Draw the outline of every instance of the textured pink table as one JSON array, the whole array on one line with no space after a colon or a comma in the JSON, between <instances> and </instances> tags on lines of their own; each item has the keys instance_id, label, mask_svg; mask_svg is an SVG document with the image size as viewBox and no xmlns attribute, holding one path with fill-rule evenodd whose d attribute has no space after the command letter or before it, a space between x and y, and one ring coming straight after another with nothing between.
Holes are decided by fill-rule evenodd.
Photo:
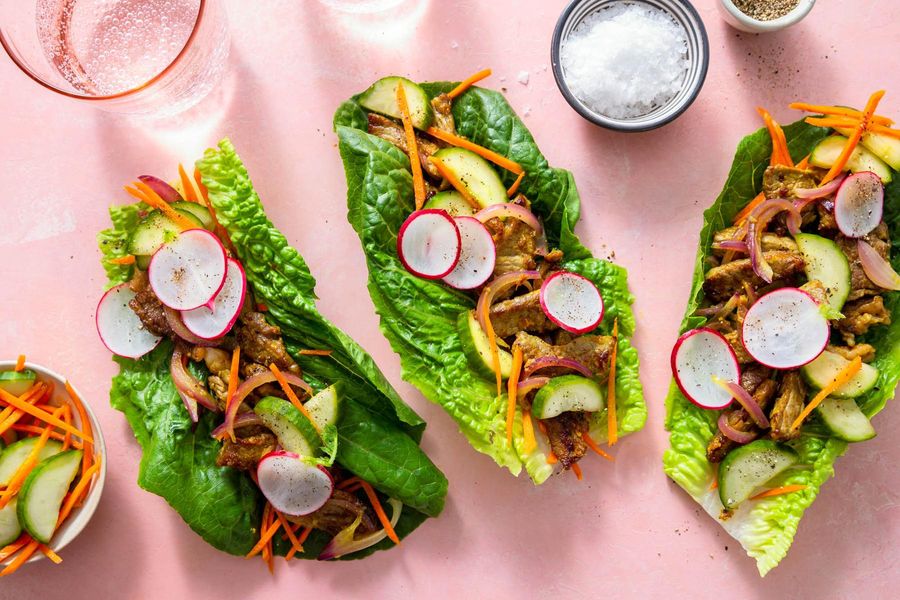
<instances>
[{"instance_id":1,"label":"textured pink table","mask_svg":"<svg viewBox=\"0 0 900 600\"><path fill-rule=\"evenodd\" d=\"M709 33L712 57L705 88L692 108L674 124L652 133L625 135L594 128L571 111L555 87L549 65L549 36L564 2L410 1L410 21L382 23L335 13L312 0L255 3L228 1L233 34L230 75L218 94L205 103L216 115L178 128L147 128L52 95L28 80L4 57L0 62L0 358L20 352L73 378L99 413L109 445L109 479L100 509L86 531L65 552L63 565L35 564L0 582L0 598L223 598L434 597L513 598L580 597L886 598L900 585L897 477L900 407L892 406L875 420L879 437L851 449L803 522L789 557L762 582L751 560L662 473L664 398L669 382L668 358L689 288L701 212L719 192L739 137L760 126L753 106L766 105L783 123L798 116L785 107L793 99L859 105L874 89L889 89L882 113L900 116L900 24L896 0L820 2L802 25L764 38L736 33L719 20L714 0L697 1ZM368 349L407 401L429 422L423 445L452 483L443 517L429 521L397 549L354 564L278 563L275 578L260 563L217 553L189 530L164 501L136 487L139 450L122 416L108 406L107 393L114 366L94 331L93 312L103 280L93 236L107 224L106 205L127 200L120 186L140 172L170 176L177 161L188 162L223 135L230 135L245 160L272 219L304 255L318 279L321 310ZM639 323L637 339L650 414L646 429L620 443L615 465L592 457L584 462L585 482L566 475L536 489L524 478L514 479L469 448L448 416L399 379L399 362L381 335L365 287L365 266L357 238L345 218L345 181L330 123L336 104L381 75L399 73L419 80L457 79L488 65L495 71L489 85L504 89L552 164L573 170L584 204L579 232L599 256L611 253L629 269Z\"/></svg>"}]
</instances>

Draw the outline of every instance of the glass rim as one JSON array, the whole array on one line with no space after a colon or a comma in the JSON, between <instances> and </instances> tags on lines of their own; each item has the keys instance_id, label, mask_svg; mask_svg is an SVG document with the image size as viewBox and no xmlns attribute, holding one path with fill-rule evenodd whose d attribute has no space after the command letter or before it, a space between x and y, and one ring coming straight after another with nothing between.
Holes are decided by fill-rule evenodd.
<instances>
[{"instance_id":1,"label":"glass rim","mask_svg":"<svg viewBox=\"0 0 900 600\"><path fill-rule=\"evenodd\" d=\"M43 79L35 73L20 59L4 33L2 26L0 26L0 44L13 62L26 75L34 81L49 90L74 99L89 101L98 101L125 98L133 95L151 86L170 73L183 58L194 41L206 8L207 0L199 0L198 13L190 34L179 52L165 68L142 84L114 94L100 95L91 95L73 92L63 89Z\"/></svg>"}]
</instances>

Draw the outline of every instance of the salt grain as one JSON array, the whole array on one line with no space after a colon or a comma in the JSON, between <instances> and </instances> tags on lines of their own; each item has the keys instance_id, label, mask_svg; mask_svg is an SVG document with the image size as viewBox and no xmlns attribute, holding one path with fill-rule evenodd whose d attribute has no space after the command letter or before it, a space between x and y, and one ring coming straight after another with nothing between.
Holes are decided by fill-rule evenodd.
<instances>
[{"instance_id":1,"label":"salt grain","mask_svg":"<svg viewBox=\"0 0 900 600\"><path fill-rule=\"evenodd\" d=\"M518 82L523 85L528 85L530 76L528 71L519 71L517 78Z\"/></svg>"},{"instance_id":2,"label":"salt grain","mask_svg":"<svg viewBox=\"0 0 900 600\"><path fill-rule=\"evenodd\" d=\"M688 40L686 31L667 12L648 6L622 2L592 14L579 24L563 42L560 51L561 64L568 86L574 95L593 111L614 118L631 118L646 114L669 101L679 92L689 66L687 54Z\"/></svg>"}]
</instances>

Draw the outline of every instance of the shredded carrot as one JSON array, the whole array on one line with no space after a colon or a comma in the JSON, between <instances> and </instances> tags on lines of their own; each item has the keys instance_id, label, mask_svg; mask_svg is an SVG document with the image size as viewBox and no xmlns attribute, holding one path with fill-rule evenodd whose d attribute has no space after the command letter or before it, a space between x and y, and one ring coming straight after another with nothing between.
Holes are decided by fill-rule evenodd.
<instances>
[{"instance_id":1,"label":"shredded carrot","mask_svg":"<svg viewBox=\"0 0 900 600\"><path fill-rule=\"evenodd\" d=\"M56 564L59 564L63 562L63 559L55 552L51 548L44 544L40 544L39 547L40 551L49 559Z\"/></svg>"},{"instance_id":2,"label":"shredded carrot","mask_svg":"<svg viewBox=\"0 0 900 600\"><path fill-rule=\"evenodd\" d=\"M525 175L523 170L523 172L519 174L512 186L507 190L507 197L512 198L518 190L521 183Z\"/></svg>"},{"instance_id":3,"label":"shredded carrot","mask_svg":"<svg viewBox=\"0 0 900 600\"><path fill-rule=\"evenodd\" d=\"M179 177L183 191L185 200L192 202L199 202L199 199L191 182L182 164L180 162L178 166Z\"/></svg>"},{"instance_id":4,"label":"shredded carrot","mask_svg":"<svg viewBox=\"0 0 900 600\"><path fill-rule=\"evenodd\" d=\"M809 165L810 155L806 155L801 161L796 164L796 168L799 169L804 169L808 168Z\"/></svg>"},{"instance_id":5,"label":"shredded carrot","mask_svg":"<svg viewBox=\"0 0 900 600\"><path fill-rule=\"evenodd\" d=\"M30 541L31 537L26 533L22 533L15 541L0 549L0 561L4 560L16 552Z\"/></svg>"},{"instance_id":6,"label":"shredded carrot","mask_svg":"<svg viewBox=\"0 0 900 600\"><path fill-rule=\"evenodd\" d=\"M19 396L19 400L33 404L37 402L41 399L45 386L44 382L38 382L21 395ZM0 428L2 425L10 415L17 411L15 407L7 405L3 411L0 411ZM0 433L2 433L3 429L0 429ZM0 398L0 401L6 402Z\"/></svg>"},{"instance_id":7,"label":"shredded carrot","mask_svg":"<svg viewBox=\"0 0 900 600\"><path fill-rule=\"evenodd\" d=\"M196 184L196 188L200 196L205 202L208 198L208 190L202 182L202 177L199 168L195 166L193 173L193 180Z\"/></svg>"},{"instance_id":8,"label":"shredded carrot","mask_svg":"<svg viewBox=\"0 0 900 600\"><path fill-rule=\"evenodd\" d=\"M251 558L262 552L268 545L272 538L281 526L280 520L270 524L269 521L269 504L267 503L263 512L263 522L261 528L261 535L259 540L249 553L245 555L245 558Z\"/></svg>"},{"instance_id":9,"label":"shredded carrot","mask_svg":"<svg viewBox=\"0 0 900 600\"><path fill-rule=\"evenodd\" d=\"M749 498L751 500L756 500L779 495L805 490L808 486L800 484L801 485L788 485L764 491Z\"/></svg>"},{"instance_id":10,"label":"shredded carrot","mask_svg":"<svg viewBox=\"0 0 900 600\"><path fill-rule=\"evenodd\" d=\"M545 461L549 464L557 464L558 460L554 452L550 450ZM546 426L545 425L542 420L537 420L538 426L543 435L549 438Z\"/></svg>"},{"instance_id":11,"label":"shredded carrot","mask_svg":"<svg viewBox=\"0 0 900 600\"><path fill-rule=\"evenodd\" d=\"M304 551L302 545L294 533L289 524L289 523L281 512L273 509L275 515L285 532L292 545L293 549L298 552ZM285 555L286 560L290 559Z\"/></svg>"},{"instance_id":12,"label":"shredded carrot","mask_svg":"<svg viewBox=\"0 0 900 600\"><path fill-rule=\"evenodd\" d=\"M788 150L785 137L783 131L778 123L773 118L770 113L761 107L757 107L757 111L763 119L772 140L773 148L770 165L779 165L794 166Z\"/></svg>"},{"instance_id":13,"label":"shredded carrot","mask_svg":"<svg viewBox=\"0 0 900 600\"><path fill-rule=\"evenodd\" d=\"M831 382L822 389L819 392L806 406L791 426L791 430L796 430L806 417L826 398L836 390L849 381L861 368L862 363L861 359L858 355L845 367L839 372Z\"/></svg>"},{"instance_id":14,"label":"shredded carrot","mask_svg":"<svg viewBox=\"0 0 900 600\"><path fill-rule=\"evenodd\" d=\"M81 477L67 498L62 507L57 521L57 528L67 519L71 512L86 494L88 488L92 481L94 474L98 472L101 467L102 459L99 454L94 457L93 463L90 468L82 473Z\"/></svg>"},{"instance_id":15,"label":"shredded carrot","mask_svg":"<svg viewBox=\"0 0 900 600\"><path fill-rule=\"evenodd\" d=\"M127 186L124 189L131 195L163 213L168 218L183 230L192 229L196 228L196 224L185 217L172 208L168 203L161 199L157 193L144 183L140 181L135 181L134 184L138 189L136 190Z\"/></svg>"},{"instance_id":16,"label":"shredded carrot","mask_svg":"<svg viewBox=\"0 0 900 600\"><path fill-rule=\"evenodd\" d=\"M229 410L233 401L238 382L238 374L240 355L240 346L238 345L234 347L230 368L226 400L226 414ZM233 443L235 440L235 436L232 427L232 430L228 432Z\"/></svg>"},{"instance_id":17,"label":"shredded carrot","mask_svg":"<svg viewBox=\"0 0 900 600\"><path fill-rule=\"evenodd\" d=\"M349 486L341 489L346 492L349 493L354 493L362 489L362 485L361 482Z\"/></svg>"},{"instance_id":18,"label":"shredded carrot","mask_svg":"<svg viewBox=\"0 0 900 600\"><path fill-rule=\"evenodd\" d=\"M396 97L406 138L407 151L410 163L413 181L413 186L416 210L420 210L424 204L425 200L425 185L418 150L418 145L407 100L405 89L402 84L398 84L396 90Z\"/></svg>"},{"instance_id":19,"label":"shredded carrot","mask_svg":"<svg viewBox=\"0 0 900 600\"><path fill-rule=\"evenodd\" d=\"M108 259L109 264L124 265L130 265L135 263L136 259L134 255L129 254L124 256Z\"/></svg>"},{"instance_id":20,"label":"shredded carrot","mask_svg":"<svg viewBox=\"0 0 900 600\"><path fill-rule=\"evenodd\" d=\"M72 426L72 411L69 405L64 405L62 414L64 422ZM71 447L72 439L71 433L66 432L63 438L63 442L62 451L68 450ZM60 435L55 432L51 432L51 437L55 435Z\"/></svg>"},{"instance_id":21,"label":"shredded carrot","mask_svg":"<svg viewBox=\"0 0 900 600\"><path fill-rule=\"evenodd\" d=\"M263 303L257 303L256 308L257 312L268 312L268 309L269 310L267 305Z\"/></svg>"},{"instance_id":22,"label":"shredded carrot","mask_svg":"<svg viewBox=\"0 0 900 600\"><path fill-rule=\"evenodd\" d=\"M841 172L852 155L863 134L866 130L873 115L881 99L885 93L883 89L872 94L867 102L859 123L852 134L849 138L838 158L820 182L821 186L833 179Z\"/></svg>"},{"instance_id":23,"label":"shredded carrot","mask_svg":"<svg viewBox=\"0 0 900 600\"><path fill-rule=\"evenodd\" d=\"M739 224L745 220L753 211L756 208L766 200L764 193L762 191L735 216L734 223Z\"/></svg>"},{"instance_id":24,"label":"shredded carrot","mask_svg":"<svg viewBox=\"0 0 900 600\"><path fill-rule=\"evenodd\" d=\"M717 489L718 487L718 482L717 478L713 480L713 481L709 488L709 491L712 491Z\"/></svg>"},{"instance_id":25,"label":"shredded carrot","mask_svg":"<svg viewBox=\"0 0 900 600\"><path fill-rule=\"evenodd\" d=\"M304 405L300 401L275 363L271 363L269 367L284 392L288 397L290 401L313 425L317 432L321 434L321 430L313 419Z\"/></svg>"},{"instance_id":26,"label":"shredded carrot","mask_svg":"<svg viewBox=\"0 0 900 600\"><path fill-rule=\"evenodd\" d=\"M430 156L429 159L439 172L443 178L447 180L463 197L476 211L481 209L482 207L463 184L449 168L436 156Z\"/></svg>"},{"instance_id":27,"label":"shredded carrot","mask_svg":"<svg viewBox=\"0 0 900 600\"><path fill-rule=\"evenodd\" d=\"M455 99L474 84L490 76L492 72L491 69L484 69L466 78L452 90L447 94L451 99Z\"/></svg>"},{"instance_id":28,"label":"shredded carrot","mask_svg":"<svg viewBox=\"0 0 900 600\"><path fill-rule=\"evenodd\" d=\"M827 117L823 118L819 117L809 117L803 120L808 124L821 127L840 128L847 128L856 126L860 123L858 119L841 117Z\"/></svg>"},{"instance_id":29,"label":"shredded carrot","mask_svg":"<svg viewBox=\"0 0 900 600\"><path fill-rule=\"evenodd\" d=\"M80 424L82 429L91 439L93 435L91 423L85 408L80 398L68 380L65 383L65 388L68 395L78 414ZM86 471L90 468L93 458L93 445L92 440L86 440L84 444L84 452L82 464L82 472Z\"/></svg>"},{"instance_id":30,"label":"shredded carrot","mask_svg":"<svg viewBox=\"0 0 900 600\"><path fill-rule=\"evenodd\" d=\"M608 413L608 445L612 446L616 444L618 439L616 405L616 364L618 340L618 326L616 317L613 327L613 337L614 341L610 363L610 370L608 382L608 397L607 401Z\"/></svg>"},{"instance_id":31,"label":"shredded carrot","mask_svg":"<svg viewBox=\"0 0 900 600\"><path fill-rule=\"evenodd\" d=\"M15 372L19 372L23 371L25 367L26 357L24 354L18 356L16 364L14 368Z\"/></svg>"},{"instance_id":32,"label":"shredded carrot","mask_svg":"<svg viewBox=\"0 0 900 600\"><path fill-rule=\"evenodd\" d=\"M518 175L524 174L524 170L518 163L489 149L474 143L467 139L449 132L432 127L427 130L428 134L449 144L469 150L489 161L497 165Z\"/></svg>"},{"instance_id":33,"label":"shredded carrot","mask_svg":"<svg viewBox=\"0 0 900 600\"><path fill-rule=\"evenodd\" d=\"M367 482L361 480L361 485L374 509L389 539L399 546L400 540L383 509L381 504L371 485Z\"/></svg>"},{"instance_id":34,"label":"shredded carrot","mask_svg":"<svg viewBox=\"0 0 900 600\"><path fill-rule=\"evenodd\" d=\"M43 432L43 428L33 425L29 425L15 424L10 429L14 431L39 435ZM71 436L67 432L65 435L56 431L51 431L49 438L59 441L64 442L67 436ZM77 449L82 449L82 445L78 442L70 439L69 445Z\"/></svg>"},{"instance_id":35,"label":"shredded carrot","mask_svg":"<svg viewBox=\"0 0 900 600\"><path fill-rule=\"evenodd\" d=\"M306 527L301 534L297 538L300 545L300 550L293 548L286 554L286 559L289 560L298 552L303 552L302 545L306 540L312 532L312 528Z\"/></svg>"},{"instance_id":36,"label":"shredded carrot","mask_svg":"<svg viewBox=\"0 0 900 600\"><path fill-rule=\"evenodd\" d=\"M582 471L580 467L577 463L573 463L570 468L580 482L583 478L583 474Z\"/></svg>"},{"instance_id":37,"label":"shredded carrot","mask_svg":"<svg viewBox=\"0 0 900 600\"><path fill-rule=\"evenodd\" d=\"M26 478L36 465L38 461L38 456L48 440L53 427L47 426L44 430L25 460L18 468L10 478L4 491L0 493L0 509L5 507L19 491ZM56 417L64 411L63 406L52 414Z\"/></svg>"},{"instance_id":38,"label":"shredded carrot","mask_svg":"<svg viewBox=\"0 0 900 600\"><path fill-rule=\"evenodd\" d=\"M299 355L318 356L330 356L333 352L332 350L318 349L305 349L298 352Z\"/></svg>"},{"instance_id":39,"label":"shredded carrot","mask_svg":"<svg viewBox=\"0 0 900 600\"><path fill-rule=\"evenodd\" d=\"M48 413L33 406L27 402L23 401L4 390L0 389L0 397L13 407L23 412L31 415L46 423L58 427L64 431L68 431L86 441L93 441L88 435L61 420L54 414ZM9 421L12 417L6 420Z\"/></svg>"},{"instance_id":40,"label":"shredded carrot","mask_svg":"<svg viewBox=\"0 0 900 600\"><path fill-rule=\"evenodd\" d=\"M34 540L30 540L27 544L10 564L0 572L0 577L6 576L11 574L18 570L34 553L39 548L39 543Z\"/></svg>"},{"instance_id":41,"label":"shredded carrot","mask_svg":"<svg viewBox=\"0 0 900 600\"><path fill-rule=\"evenodd\" d=\"M790 103L788 108L810 112L833 116L855 117L858 121L863 115L863 111L844 107L817 105L799 102ZM892 125L893 121L887 117L872 114L871 118L871 122L884 125Z\"/></svg>"},{"instance_id":42,"label":"shredded carrot","mask_svg":"<svg viewBox=\"0 0 900 600\"><path fill-rule=\"evenodd\" d=\"M590 435L588 432L582 433L582 438L590 449L602 457L612 462L616 461L614 457L603 450Z\"/></svg>"},{"instance_id":43,"label":"shredded carrot","mask_svg":"<svg viewBox=\"0 0 900 600\"><path fill-rule=\"evenodd\" d=\"M547 455L546 462L549 464L556 464L558 461L558 459L553 451L549 451L551 452Z\"/></svg>"},{"instance_id":44,"label":"shredded carrot","mask_svg":"<svg viewBox=\"0 0 900 600\"><path fill-rule=\"evenodd\" d=\"M513 359L511 373L508 382L508 398L507 407L506 430L507 443L512 444L513 425L516 410L517 398L517 386L522 367L523 359L523 352L519 346L515 346L513 355Z\"/></svg>"},{"instance_id":45,"label":"shredded carrot","mask_svg":"<svg viewBox=\"0 0 900 600\"><path fill-rule=\"evenodd\" d=\"M869 127L869 129L871 132L885 135L896 138L900 138L900 130L894 129L885 126L874 124Z\"/></svg>"},{"instance_id":46,"label":"shredded carrot","mask_svg":"<svg viewBox=\"0 0 900 600\"><path fill-rule=\"evenodd\" d=\"M534 432L532 418L529 410L523 410L523 432L524 444L523 451L526 453L530 453L538 446Z\"/></svg>"},{"instance_id":47,"label":"shredded carrot","mask_svg":"<svg viewBox=\"0 0 900 600\"><path fill-rule=\"evenodd\" d=\"M358 476L353 476L347 479L346 479L339 483L337 487L340 489L344 489L358 483L362 481Z\"/></svg>"}]
</instances>

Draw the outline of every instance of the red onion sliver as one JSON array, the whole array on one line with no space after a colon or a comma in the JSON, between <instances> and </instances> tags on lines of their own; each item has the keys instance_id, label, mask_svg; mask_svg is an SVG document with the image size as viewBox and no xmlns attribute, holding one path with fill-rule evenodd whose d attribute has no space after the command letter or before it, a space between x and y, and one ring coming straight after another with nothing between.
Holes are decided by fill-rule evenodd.
<instances>
[{"instance_id":1,"label":"red onion sliver","mask_svg":"<svg viewBox=\"0 0 900 600\"><path fill-rule=\"evenodd\" d=\"M789 228L799 230L801 219L800 213L791 201L779 198L766 200L753 210L748 220L747 244L754 272L767 283L771 283L774 275L771 267L765 259L761 246L761 240L762 234L770 220L779 213L783 211L789 211L788 224Z\"/></svg>"},{"instance_id":2,"label":"red onion sliver","mask_svg":"<svg viewBox=\"0 0 900 600\"><path fill-rule=\"evenodd\" d=\"M732 396L744 409L758 426L764 429L768 429L770 425L769 421L762 409L748 392L736 382L726 381L719 378L714 378L716 383L727 390Z\"/></svg>"},{"instance_id":3,"label":"red onion sliver","mask_svg":"<svg viewBox=\"0 0 900 600\"><path fill-rule=\"evenodd\" d=\"M524 395L533 390L544 386L550 381L550 377L531 377L518 382L517 387L517 393L520 395Z\"/></svg>"},{"instance_id":4,"label":"red onion sliver","mask_svg":"<svg viewBox=\"0 0 900 600\"><path fill-rule=\"evenodd\" d=\"M800 199L816 199L828 196L836 192L846 175L841 175L823 186L812 188L798 188L794 189L794 195Z\"/></svg>"},{"instance_id":5,"label":"red onion sliver","mask_svg":"<svg viewBox=\"0 0 900 600\"><path fill-rule=\"evenodd\" d=\"M251 411L248 411L237 415L234 421L234 428L236 429L242 427L262 424L262 421L257 414ZM212 437L219 438L225 431L225 424L223 423L214 429L211 433Z\"/></svg>"},{"instance_id":6,"label":"red onion sliver","mask_svg":"<svg viewBox=\"0 0 900 600\"><path fill-rule=\"evenodd\" d=\"M184 365L184 356L181 348L175 347L170 362L170 375L178 393L186 407L192 422L197 422L199 418L198 403L211 411L218 411L218 407L204 386L191 375Z\"/></svg>"},{"instance_id":7,"label":"red onion sliver","mask_svg":"<svg viewBox=\"0 0 900 600\"><path fill-rule=\"evenodd\" d=\"M193 334L184 324L179 312L164 305L163 308L167 323L176 336L191 344L201 346L214 346L217 340L209 340L201 338Z\"/></svg>"},{"instance_id":8,"label":"red onion sliver","mask_svg":"<svg viewBox=\"0 0 900 600\"><path fill-rule=\"evenodd\" d=\"M742 432L728 425L727 411L722 411L718 419L717 424L719 431L729 439L738 444L746 444L754 440L756 436L753 432Z\"/></svg>"},{"instance_id":9,"label":"red onion sliver","mask_svg":"<svg viewBox=\"0 0 900 600\"><path fill-rule=\"evenodd\" d=\"M357 539L353 539L359 522L354 520L354 523L339 532L325 547L317 558L319 560L331 560L372 546L387 537L386 531L382 529ZM393 498L387 498L392 509L392 513L390 522L392 527L395 527L402 511L403 505L400 501Z\"/></svg>"},{"instance_id":10,"label":"red onion sliver","mask_svg":"<svg viewBox=\"0 0 900 600\"><path fill-rule=\"evenodd\" d=\"M233 432L235 420L239 406L242 404L244 399L256 388L267 383L277 381L276 376L270 371L266 371L252 376L239 385L226 409L226 412L223 432L233 438ZM314 392L310 385L295 374L284 372L282 374L285 380L291 385L299 388L312 397Z\"/></svg>"},{"instance_id":11,"label":"red onion sliver","mask_svg":"<svg viewBox=\"0 0 900 600\"><path fill-rule=\"evenodd\" d=\"M725 240L713 243L712 247L717 250L721 250L741 252L748 252L747 242L742 240L735 240Z\"/></svg>"},{"instance_id":12,"label":"red onion sliver","mask_svg":"<svg viewBox=\"0 0 900 600\"><path fill-rule=\"evenodd\" d=\"M536 216L528 209L518 204L512 203L502 203L488 206L474 215L474 217L483 223L493 218L505 218L509 217L518 219L532 228L539 234L542 232L542 227Z\"/></svg>"},{"instance_id":13,"label":"red onion sliver","mask_svg":"<svg viewBox=\"0 0 900 600\"><path fill-rule=\"evenodd\" d=\"M178 191L166 182L156 177L149 175L140 175L138 178L155 192L165 201L169 203L179 201L183 201L183 198Z\"/></svg>"},{"instance_id":14,"label":"red onion sliver","mask_svg":"<svg viewBox=\"0 0 900 600\"><path fill-rule=\"evenodd\" d=\"M540 273L534 269L529 271L517 271L505 274L498 277L486 285L479 297L476 309L476 317L483 330L487 332L486 323L482 320L485 313L485 305L490 306L495 295L504 291L510 287L518 285L527 280L540 279Z\"/></svg>"},{"instance_id":15,"label":"red onion sliver","mask_svg":"<svg viewBox=\"0 0 900 600\"><path fill-rule=\"evenodd\" d=\"M866 275L873 283L881 288L895 291L900 290L900 275L892 268L891 264L887 261L869 244L860 238L858 241L858 252L861 265Z\"/></svg>"},{"instance_id":16,"label":"red onion sliver","mask_svg":"<svg viewBox=\"0 0 900 600\"><path fill-rule=\"evenodd\" d=\"M525 377L528 378L535 372L547 368L555 368L553 367L568 369L575 371L589 378L593 375L590 369L583 364L573 359L550 356L545 356L529 361L524 373Z\"/></svg>"}]
</instances>

